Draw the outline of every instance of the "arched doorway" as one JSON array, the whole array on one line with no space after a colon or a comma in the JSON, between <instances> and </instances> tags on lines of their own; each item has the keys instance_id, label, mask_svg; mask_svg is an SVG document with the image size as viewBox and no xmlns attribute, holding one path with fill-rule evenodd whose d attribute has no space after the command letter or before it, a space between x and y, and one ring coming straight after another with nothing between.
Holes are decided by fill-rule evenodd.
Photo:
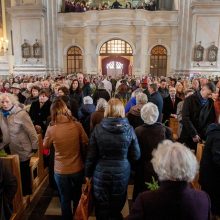
<instances>
[{"instance_id":1,"label":"arched doorway","mask_svg":"<svg viewBox=\"0 0 220 220\"><path fill-rule=\"evenodd\" d=\"M111 40L106 42L101 46L99 60L99 68L104 75L119 76L123 74L124 75L131 75L132 73L132 69L131 67L133 63L133 51L130 45L130 44L123 40L119 39L113 39Z\"/></svg>"},{"instance_id":2,"label":"arched doorway","mask_svg":"<svg viewBox=\"0 0 220 220\"><path fill-rule=\"evenodd\" d=\"M78 73L83 72L83 58L82 51L79 47L75 46L73 46L69 48L67 52L67 74Z\"/></svg>"},{"instance_id":3,"label":"arched doorway","mask_svg":"<svg viewBox=\"0 0 220 220\"><path fill-rule=\"evenodd\" d=\"M150 63L150 73L152 76L156 76L158 77L162 76L166 76L167 72L167 50L164 46L160 45L158 45L152 48L154 49L151 50Z\"/></svg>"}]
</instances>

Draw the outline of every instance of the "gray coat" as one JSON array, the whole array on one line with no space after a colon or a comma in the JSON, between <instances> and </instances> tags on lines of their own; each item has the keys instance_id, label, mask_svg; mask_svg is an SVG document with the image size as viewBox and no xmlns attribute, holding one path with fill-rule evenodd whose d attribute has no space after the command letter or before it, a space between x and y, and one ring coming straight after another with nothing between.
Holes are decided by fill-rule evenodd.
<instances>
[{"instance_id":1,"label":"gray coat","mask_svg":"<svg viewBox=\"0 0 220 220\"><path fill-rule=\"evenodd\" d=\"M18 106L14 106L11 111L10 114L7 118L3 117L3 115L0 111L0 126L2 131L3 137L3 142L1 147L0 145L0 149L4 145L9 144L9 149L10 147L11 154L18 154L19 156L20 161L25 161L29 159L32 155L32 150L34 149L38 149L38 137L33 124L27 112L23 110L19 107Z\"/></svg>"}]
</instances>

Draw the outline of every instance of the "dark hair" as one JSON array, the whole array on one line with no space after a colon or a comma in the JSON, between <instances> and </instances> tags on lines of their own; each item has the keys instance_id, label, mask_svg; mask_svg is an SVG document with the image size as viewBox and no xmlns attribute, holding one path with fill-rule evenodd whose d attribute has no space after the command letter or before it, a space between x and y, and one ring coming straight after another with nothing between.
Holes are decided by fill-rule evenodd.
<instances>
[{"instance_id":1,"label":"dark hair","mask_svg":"<svg viewBox=\"0 0 220 220\"><path fill-rule=\"evenodd\" d=\"M65 94L63 95L67 95L65 96L69 95L69 89L67 87L63 86L62 86L58 88L58 92L60 90Z\"/></svg>"},{"instance_id":2,"label":"dark hair","mask_svg":"<svg viewBox=\"0 0 220 220\"><path fill-rule=\"evenodd\" d=\"M151 84L150 85L150 86L153 90L154 92L158 91L158 87L157 84L153 83Z\"/></svg>"},{"instance_id":3,"label":"dark hair","mask_svg":"<svg viewBox=\"0 0 220 220\"><path fill-rule=\"evenodd\" d=\"M165 82L167 81L165 79L161 79L160 83Z\"/></svg>"},{"instance_id":4,"label":"dark hair","mask_svg":"<svg viewBox=\"0 0 220 220\"><path fill-rule=\"evenodd\" d=\"M44 94L45 95L49 98L50 96L49 92L47 90L43 89L41 91L40 89L39 96Z\"/></svg>"},{"instance_id":5,"label":"dark hair","mask_svg":"<svg viewBox=\"0 0 220 220\"><path fill-rule=\"evenodd\" d=\"M32 90L34 89L38 91L39 93L40 89L38 86L33 86L31 89L31 93L30 91L31 95L32 98Z\"/></svg>"},{"instance_id":6,"label":"dark hair","mask_svg":"<svg viewBox=\"0 0 220 220\"><path fill-rule=\"evenodd\" d=\"M213 82L209 82L204 85L212 92L212 93L216 91L216 87L214 83Z\"/></svg>"},{"instance_id":7,"label":"dark hair","mask_svg":"<svg viewBox=\"0 0 220 220\"><path fill-rule=\"evenodd\" d=\"M72 82L70 88L70 93L73 93L73 88L72 89L73 82L76 82L74 81L78 82L78 86L76 90L74 90L76 93L81 93L81 90L79 82L77 79L76 79L72 80Z\"/></svg>"}]
</instances>

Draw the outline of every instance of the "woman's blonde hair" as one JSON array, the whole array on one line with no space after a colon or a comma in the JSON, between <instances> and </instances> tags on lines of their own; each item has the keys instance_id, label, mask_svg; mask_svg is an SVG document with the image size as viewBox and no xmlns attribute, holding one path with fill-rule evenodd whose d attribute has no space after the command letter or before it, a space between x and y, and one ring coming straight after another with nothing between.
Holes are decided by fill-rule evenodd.
<instances>
[{"instance_id":1,"label":"woman's blonde hair","mask_svg":"<svg viewBox=\"0 0 220 220\"><path fill-rule=\"evenodd\" d=\"M125 111L123 103L118 99L117 98L113 98L108 101L108 104L106 108L104 113L104 117L108 117L123 118L125 117Z\"/></svg>"},{"instance_id":2,"label":"woman's blonde hair","mask_svg":"<svg viewBox=\"0 0 220 220\"><path fill-rule=\"evenodd\" d=\"M72 116L70 111L65 103L61 98L57 98L52 104L50 108L51 118L51 122L52 124L56 124L57 122L57 117L61 115L67 116L66 117L70 120L74 120L74 118Z\"/></svg>"},{"instance_id":3,"label":"woman's blonde hair","mask_svg":"<svg viewBox=\"0 0 220 220\"><path fill-rule=\"evenodd\" d=\"M1 101L7 97L11 102L13 106L14 105L19 104L18 99L19 98L14 95L9 93L1 93L0 96L0 107L3 107L1 105Z\"/></svg>"}]
</instances>

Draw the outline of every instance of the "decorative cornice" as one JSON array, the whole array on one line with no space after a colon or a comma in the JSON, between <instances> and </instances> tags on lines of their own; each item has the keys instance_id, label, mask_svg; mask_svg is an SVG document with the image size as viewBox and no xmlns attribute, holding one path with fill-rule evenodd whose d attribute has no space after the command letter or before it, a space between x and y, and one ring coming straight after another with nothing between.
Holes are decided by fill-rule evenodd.
<instances>
[{"instance_id":1,"label":"decorative cornice","mask_svg":"<svg viewBox=\"0 0 220 220\"><path fill-rule=\"evenodd\" d=\"M33 6L27 5L23 5L19 6L15 6L10 8L7 8L7 12L13 17L31 17L35 16L39 17L40 16L44 16L47 10L44 6L40 5Z\"/></svg>"},{"instance_id":2,"label":"decorative cornice","mask_svg":"<svg viewBox=\"0 0 220 220\"><path fill-rule=\"evenodd\" d=\"M194 14L207 14L220 15L220 2L215 1L211 1L209 2L192 2L191 7L193 15Z\"/></svg>"}]
</instances>

